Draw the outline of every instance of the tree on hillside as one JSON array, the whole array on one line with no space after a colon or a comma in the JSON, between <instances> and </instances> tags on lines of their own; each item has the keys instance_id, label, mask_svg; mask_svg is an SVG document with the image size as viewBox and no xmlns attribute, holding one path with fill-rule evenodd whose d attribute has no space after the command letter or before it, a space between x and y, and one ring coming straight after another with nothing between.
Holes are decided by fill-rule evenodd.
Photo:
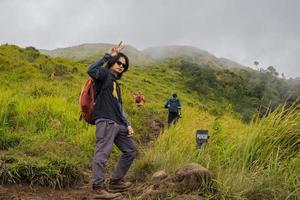
<instances>
[{"instance_id":1,"label":"tree on hillside","mask_svg":"<svg viewBox=\"0 0 300 200\"><path fill-rule=\"evenodd\" d=\"M267 69L271 74L272 75L276 77L279 75L279 74L273 66L269 66Z\"/></svg>"}]
</instances>

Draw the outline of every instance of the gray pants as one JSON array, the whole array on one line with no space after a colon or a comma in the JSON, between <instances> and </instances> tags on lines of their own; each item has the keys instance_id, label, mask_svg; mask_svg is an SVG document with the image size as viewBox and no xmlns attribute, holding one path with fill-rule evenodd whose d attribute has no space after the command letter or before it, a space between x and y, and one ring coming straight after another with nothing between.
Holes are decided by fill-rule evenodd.
<instances>
[{"instance_id":1,"label":"gray pants","mask_svg":"<svg viewBox=\"0 0 300 200\"><path fill-rule=\"evenodd\" d=\"M119 125L112 121L101 121L96 124L96 143L94 156L92 168L92 181L93 187L103 187L105 173L105 169L106 163L109 157L112 150L113 142L123 153L118 162L110 179L115 180L122 179L125 175L130 167L136 155L136 151L137 147L133 139L128 136L128 132L127 127Z\"/></svg>"}]
</instances>

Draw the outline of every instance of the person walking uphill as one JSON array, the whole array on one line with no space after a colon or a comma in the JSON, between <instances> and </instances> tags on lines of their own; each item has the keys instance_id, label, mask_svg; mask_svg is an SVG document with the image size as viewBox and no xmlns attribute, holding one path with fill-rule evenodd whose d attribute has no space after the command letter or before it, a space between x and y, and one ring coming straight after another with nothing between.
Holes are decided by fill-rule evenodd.
<instances>
[{"instance_id":1,"label":"person walking uphill","mask_svg":"<svg viewBox=\"0 0 300 200\"><path fill-rule=\"evenodd\" d=\"M172 123L175 124L180 116L180 112L181 108L180 100L177 98L177 94L174 93L172 96L174 98L169 99L166 103L164 107L168 109L168 126L169 128Z\"/></svg>"},{"instance_id":2,"label":"person walking uphill","mask_svg":"<svg viewBox=\"0 0 300 200\"><path fill-rule=\"evenodd\" d=\"M113 199L120 198L122 194L120 192L127 190L131 186L131 182L125 182L123 179L131 165L136 155L136 145L131 136L134 132L124 113L121 95L121 90L117 81L121 78L123 73L127 71L129 66L129 61L127 56L120 52L124 47L120 41L120 44L114 47L99 60L90 66L87 73L95 80L96 101L93 112L93 119L96 125L96 136L95 149L92 167L92 186L95 199ZM104 185L105 169L106 163L112 150L113 142L122 152L122 153L109 181L108 188L107 190ZM106 62L106 67L101 67L105 64Z\"/></svg>"}]
</instances>

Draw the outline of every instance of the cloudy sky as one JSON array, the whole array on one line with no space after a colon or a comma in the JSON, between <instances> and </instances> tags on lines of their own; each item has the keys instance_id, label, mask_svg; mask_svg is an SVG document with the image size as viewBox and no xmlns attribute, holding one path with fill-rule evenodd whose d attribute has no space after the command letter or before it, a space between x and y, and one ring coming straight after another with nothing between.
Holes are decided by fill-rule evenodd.
<instances>
[{"instance_id":1,"label":"cloudy sky","mask_svg":"<svg viewBox=\"0 0 300 200\"><path fill-rule=\"evenodd\" d=\"M260 63L259 67L266 68L271 65L288 77L300 77L300 0L294 0L25 0L0 0L0 43L10 43L22 46L34 46L38 48L51 49L76 45L83 43L94 43L99 42L114 43L120 40L139 49L160 45L191 45L207 51L219 57L225 57L251 67L256 59Z\"/></svg>"}]
</instances>

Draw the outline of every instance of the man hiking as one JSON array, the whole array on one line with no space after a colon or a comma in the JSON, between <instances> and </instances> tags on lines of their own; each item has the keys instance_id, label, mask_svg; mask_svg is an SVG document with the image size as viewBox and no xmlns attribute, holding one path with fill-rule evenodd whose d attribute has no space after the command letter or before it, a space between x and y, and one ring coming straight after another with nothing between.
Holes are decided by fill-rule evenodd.
<instances>
[{"instance_id":1,"label":"man hiking","mask_svg":"<svg viewBox=\"0 0 300 200\"><path fill-rule=\"evenodd\" d=\"M139 107L143 106L145 102L145 97L143 93L141 92L137 92L139 93L135 93L133 96L133 100L136 106L137 105Z\"/></svg>"},{"instance_id":2,"label":"man hiking","mask_svg":"<svg viewBox=\"0 0 300 200\"><path fill-rule=\"evenodd\" d=\"M175 92L172 96L172 98L167 101L164 107L168 109L168 127L170 127L172 123L175 124L180 116L180 112L181 108L180 100L177 98L177 94Z\"/></svg>"},{"instance_id":3,"label":"man hiking","mask_svg":"<svg viewBox=\"0 0 300 200\"><path fill-rule=\"evenodd\" d=\"M131 182L125 182L123 178L132 164L136 154L136 144L132 138L133 130L123 111L123 107L120 88L117 81L121 78L123 73L127 71L129 66L129 61L127 56L120 52L124 47L120 41L120 44L113 48L100 59L90 66L87 73L94 79L95 85L96 101L93 112L93 120L96 126L96 130L95 134L96 138L94 156L92 166L92 187L95 199L113 199L120 198L122 194L120 192L127 190L131 186ZM112 150L113 143L123 152L113 172L108 184L108 189L104 187L105 169L106 163ZM105 67L102 66L106 63Z\"/></svg>"}]
</instances>

